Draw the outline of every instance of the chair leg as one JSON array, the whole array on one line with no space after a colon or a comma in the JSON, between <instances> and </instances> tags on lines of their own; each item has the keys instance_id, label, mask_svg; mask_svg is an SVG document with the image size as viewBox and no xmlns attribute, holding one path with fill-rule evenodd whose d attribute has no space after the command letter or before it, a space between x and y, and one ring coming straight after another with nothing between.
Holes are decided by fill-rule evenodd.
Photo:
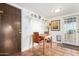
<instances>
[{"instance_id":1,"label":"chair leg","mask_svg":"<svg viewBox=\"0 0 79 59\"><path fill-rule=\"evenodd\" d=\"M45 55L45 43L43 39L43 55Z\"/></svg>"},{"instance_id":2,"label":"chair leg","mask_svg":"<svg viewBox=\"0 0 79 59\"><path fill-rule=\"evenodd\" d=\"M52 41L51 43L51 49L52 47Z\"/></svg>"}]
</instances>

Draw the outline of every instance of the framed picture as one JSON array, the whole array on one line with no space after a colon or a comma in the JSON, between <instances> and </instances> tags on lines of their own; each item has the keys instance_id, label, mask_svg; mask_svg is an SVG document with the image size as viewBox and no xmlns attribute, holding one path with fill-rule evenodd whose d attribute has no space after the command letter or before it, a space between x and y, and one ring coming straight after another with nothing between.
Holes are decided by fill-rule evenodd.
<instances>
[{"instance_id":1,"label":"framed picture","mask_svg":"<svg viewBox=\"0 0 79 59\"><path fill-rule=\"evenodd\" d=\"M54 31L60 31L60 20L53 20L55 21L51 21L51 30Z\"/></svg>"}]
</instances>

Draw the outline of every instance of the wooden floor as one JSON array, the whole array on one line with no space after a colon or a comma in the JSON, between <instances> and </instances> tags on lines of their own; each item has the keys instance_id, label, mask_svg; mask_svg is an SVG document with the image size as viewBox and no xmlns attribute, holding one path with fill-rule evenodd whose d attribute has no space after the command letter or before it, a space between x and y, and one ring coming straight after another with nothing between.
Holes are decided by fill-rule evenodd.
<instances>
[{"instance_id":1,"label":"wooden floor","mask_svg":"<svg viewBox=\"0 0 79 59\"><path fill-rule=\"evenodd\" d=\"M79 47L73 46L72 45L60 44L53 42L52 44L52 48L50 44L51 43L45 43L44 51L43 48L43 44L42 43L38 46L28 50L29 51L25 51L21 53L15 55L28 56L79 56Z\"/></svg>"}]
</instances>

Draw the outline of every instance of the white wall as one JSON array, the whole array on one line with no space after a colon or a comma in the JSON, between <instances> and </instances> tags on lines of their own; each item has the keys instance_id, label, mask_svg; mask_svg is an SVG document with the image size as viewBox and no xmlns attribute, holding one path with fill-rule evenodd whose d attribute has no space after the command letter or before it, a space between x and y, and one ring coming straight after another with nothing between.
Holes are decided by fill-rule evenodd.
<instances>
[{"instance_id":1,"label":"white wall","mask_svg":"<svg viewBox=\"0 0 79 59\"><path fill-rule=\"evenodd\" d=\"M31 11L26 10L22 10L22 37L21 41L22 47L21 45L22 51L24 51L31 48L32 46L32 36L33 32L39 32L41 34L45 33L44 32L44 22L41 20L37 18L34 18L29 15L31 12Z\"/></svg>"},{"instance_id":2,"label":"white wall","mask_svg":"<svg viewBox=\"0 0 79 59\"><path fill-rule=\"evenodd\" d=\"M56 37L56 35L62 35L62 24L63 26L62 18L60 17L55 17L57 18L53 18L48 22L55 20L60 20L60 31L51 31L51 27L49 30L50 35L52 36L52 40L55 42L57 42Z\"/></svg>"},{"instance_id":3,"label":"white wall","mask_svg":"<svg viewBox=\"0 0 79 59\"><path fill-rule=\"evenodd\" d=\"M42 20L38 19L32 18L31 23L31 33L35 32L39 32L39 34L43 34L44 32L44 25L43 27L44 24Z\"/></svg>"},{"instance_id":4,"label":"white wall","mask_svg":"<svg viewBox=\"0 0 79 59\"><path fill-rule=\"evenodd\" d=\"M31 20L29 16L29 11L27 10L22 10L22 34L21 43L21 47L22 51L24 51L30 48L31 46L31 37L30 26L30 22Z\"/></svg>"}]
</instances>

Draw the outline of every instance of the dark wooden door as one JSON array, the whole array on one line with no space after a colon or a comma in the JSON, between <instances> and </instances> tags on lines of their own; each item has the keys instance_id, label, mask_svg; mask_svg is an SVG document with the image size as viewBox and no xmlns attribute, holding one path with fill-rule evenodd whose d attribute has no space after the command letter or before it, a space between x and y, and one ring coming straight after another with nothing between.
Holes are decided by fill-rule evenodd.
<instances>
[{"instance_id":1,"label":"dark wooden door","mask_svg":"<svg viewBox=\"0 0 79 59\"><path fill-rule=\"evenodd\" d=\"M0 3L0 10L4 12L1 14L0 25L1 28L0 29L1 31L0 36L1 34L0 39L0 55L11 55L15 53L21 52L21 10L9 5Z\"/></svg>"}]
</instances>

